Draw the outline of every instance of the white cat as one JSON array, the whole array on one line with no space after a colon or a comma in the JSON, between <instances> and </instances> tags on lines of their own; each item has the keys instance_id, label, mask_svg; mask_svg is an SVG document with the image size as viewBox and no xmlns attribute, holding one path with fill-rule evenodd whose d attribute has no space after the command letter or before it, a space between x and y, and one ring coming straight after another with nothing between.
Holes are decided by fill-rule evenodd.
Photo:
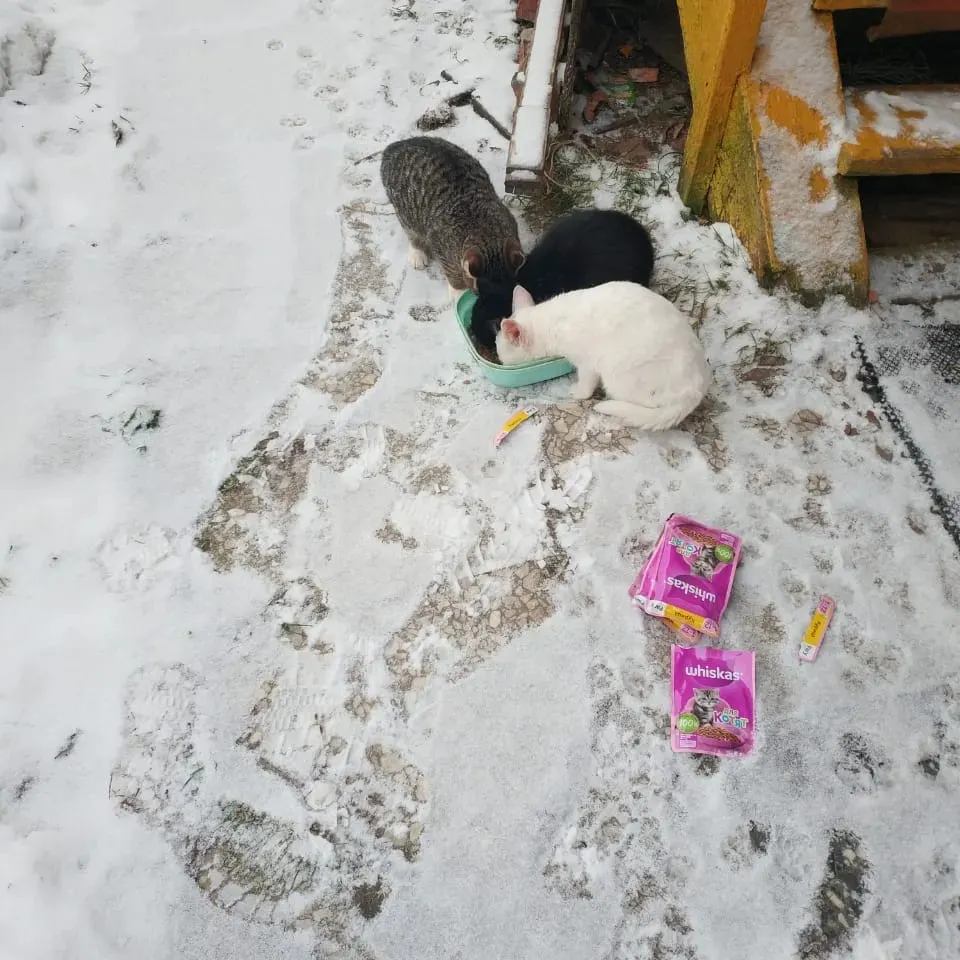
<instances>
[{"instance_id":1,"label":"white cat","mask_svg":"<svg viewBox=\"0 0 960 960\"><path fill-rule=\"evenodd\" d=\"M710 384L710 373L702 347L687 318L663 297L638 284L620 281L565 293L535 306L528 292L519 286L514 289L513 315L503 322L497 340L497 351L502 364L514 364L554 356L565 356L577 369L578 379L571 389L572 399L589 399L601 382L608 398L596 404L594 409L648 430L665 430L681 422L700 404Z\"/></svg>"}]
</instances>

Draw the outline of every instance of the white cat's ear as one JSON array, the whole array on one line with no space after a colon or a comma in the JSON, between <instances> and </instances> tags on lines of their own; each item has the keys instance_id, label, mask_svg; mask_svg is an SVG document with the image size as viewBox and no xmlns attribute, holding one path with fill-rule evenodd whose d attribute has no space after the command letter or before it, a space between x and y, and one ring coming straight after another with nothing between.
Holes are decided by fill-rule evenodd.
<instances>
[{"instance_id":1,"label":"white cat's ear","mask_svg":"<svg viewBox=\"0 0 960 960\"><path fill-rule=\"evenodd\" d=\"M513 293L512 310L514 315L519 311L525 308L534 306L534 300L527 290L518 285L514 289Z\"/></svg>"},{"instance_id":2,"label":"white cat's ear","mask_svg":"<svg viewBox=\"0 0 960 960\"><path fill-rule=\"evenodd\" d=\"M505 319L501 326L501 332L510 344L520 344L523 340L523 335L522 330L519 325L513 319Z\"/></svg>"}]
</instances>

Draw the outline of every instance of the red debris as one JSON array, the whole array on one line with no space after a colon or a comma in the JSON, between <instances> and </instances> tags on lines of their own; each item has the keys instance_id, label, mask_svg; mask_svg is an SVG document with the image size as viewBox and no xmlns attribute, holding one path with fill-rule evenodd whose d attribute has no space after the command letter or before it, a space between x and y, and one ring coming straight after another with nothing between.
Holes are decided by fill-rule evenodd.
<instances>
[{"instance_id":1,"label":"red debris","mask_svg":"<svg viewBox=\"0 0 960 960\"><path fill-rule=\"evenodd\" d=\"M684 147L689 128L689 122L685 120L677 123L668 128L665 134L664 143L677 152L682 152Z\"/></svg>"},{"instance_id":2,"label":"red debris","mask_svg":"<svg viewBox=\"0 0 960 960\"><path fill-rule=\"evenodd\" d=\"M531 23L535 23L538 8L539 0L517 0L515 16L515 20L522 22Z\"/></svg>"},{"instance_id":3,"label":"red debris","mask_svg":"<svg viewBox=\"0 0 960 960\"><path fill-rule=\"evenodd\" d=\"M590 96L583 110L583 118L585 122L591 123L595 120L600 104L604 102L607 98L606 93L602 90L595 90Z\"/></svg>"}]
</instances>

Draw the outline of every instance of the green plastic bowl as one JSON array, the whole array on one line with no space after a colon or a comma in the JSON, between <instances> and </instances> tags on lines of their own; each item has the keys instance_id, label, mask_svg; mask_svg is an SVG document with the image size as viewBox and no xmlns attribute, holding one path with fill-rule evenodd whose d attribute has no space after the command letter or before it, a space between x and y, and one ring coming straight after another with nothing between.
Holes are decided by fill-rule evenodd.
<instances>
[{"instance_id":1,"label":"green plastic bowl","mask_svg":"<svg viewBox=\"0 0 960 960\"><path fill-rule=\"evenodd\" d=\"M491 363L479 354L470 335L470 324L473 307L477 297L473 292L468 290L459 297L456 304L456 314L459 326L469 351L486 378L498 386L512 388L521 387L553 379L573 373L576 369L569 361L561 357L543 359L524 364L506 365Z\"/></svg>"}]
</instances>

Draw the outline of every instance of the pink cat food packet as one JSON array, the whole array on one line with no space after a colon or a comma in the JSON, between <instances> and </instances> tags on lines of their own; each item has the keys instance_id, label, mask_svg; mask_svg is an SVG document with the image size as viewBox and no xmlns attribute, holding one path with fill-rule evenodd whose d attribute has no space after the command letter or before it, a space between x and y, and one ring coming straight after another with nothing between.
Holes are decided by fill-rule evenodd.
<instances>
[{"instance_id":1,"label":"pink cat food packet","mask_svg":"<svg viewBox=\"0 0 960 960\"><path fill-rule=\"evenodd\" d=\"M692 648L672 645L672 665L671 744L674 752L691 752L721 756L744 756L752 751L755 735L755 660L753 651L736 651L703 647Z\"/></svg>"},{"instance_id":2,"label":"pink cat food packet","mask_svg":"<svg viewBox=\"0 0 960 960\"><path fill-rule=\"evenodd\" d=\"M698 633L716 639L720 634L720 620L729 601L735 573L741 555L741 539L734 534L704 525L686 516L675 514L669 517L651 554L629 590L633 602L649 615L664 619L686 643L696 642Z\"/></svg>"}]
</instances>

